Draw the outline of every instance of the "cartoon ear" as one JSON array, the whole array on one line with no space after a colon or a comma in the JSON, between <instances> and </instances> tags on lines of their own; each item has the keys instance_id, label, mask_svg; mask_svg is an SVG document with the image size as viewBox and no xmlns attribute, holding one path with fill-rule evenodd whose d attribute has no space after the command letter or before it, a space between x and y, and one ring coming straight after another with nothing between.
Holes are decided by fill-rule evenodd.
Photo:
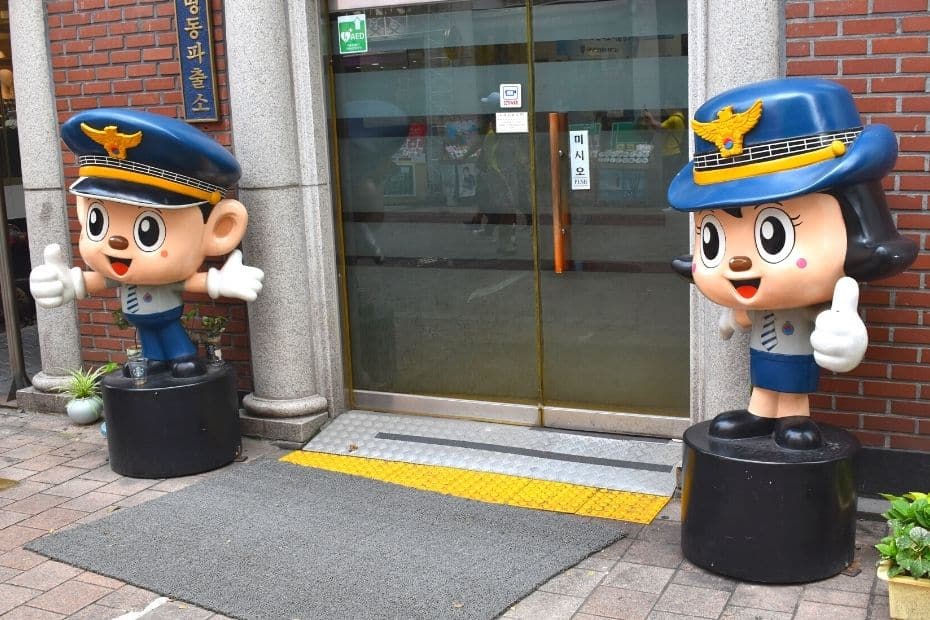
<instances>
[{"instance_id":1,"label":"cartoon ear","mask_svg":"<svg viewBox=\"0 0 930 620\"><path fill-rule=\"evenodd\" d=\"M682 255L672 260L671 264L672 270L680 276L692 283L694 282L692 268L692 264L694 259L693 255Z\"/></svg>"},{"instance_id":2,"label":"cartoon ear","mask_svg":"<svg viewBox=\"0 0 930 620\"><path fill-rule=\"evenodd\" d=\"M245 207L238 201L231 199L225 199L216 204L211 211L206 224L202 248L205 256L218 256L227 254L237 247L245 233L248 217Z\"/></svg>"}]
</instances>

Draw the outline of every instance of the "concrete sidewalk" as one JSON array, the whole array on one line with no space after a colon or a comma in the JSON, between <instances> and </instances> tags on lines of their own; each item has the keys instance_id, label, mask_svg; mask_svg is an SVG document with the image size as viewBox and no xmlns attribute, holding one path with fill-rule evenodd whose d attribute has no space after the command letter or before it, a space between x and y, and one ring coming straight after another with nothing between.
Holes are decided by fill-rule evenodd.
<instances>
[{"instance_id":1,"label":"concrete sidewalk","mask_svg":"<svg viewBox=\"0 0 930 620\"><path fill-rule=\"evenodd\" d=\"M148 609L141 618L215 619L224 617L118 581L50 560L22 548L29 541L72 524L91 522L122 508L145 502L199 481L210 474L165 480L143 480L120 477L108 467L106 443L97 426L76 427L66 417L0 409L0 477L20 481L17 485L0 492L0 619L109 619ZM872 548L884 529L883 523L861 521L858 535L860 572L853 576L842 575L817 583L795 586L764 586L737 582L708 573L683 560L679 550L679 504L674 500L650 526L622 524L629 536L562 573L506 612L504 618L593 620L599 618L624 619L721 618L732 619L829 619L888 618L886 585L875 578L876 551ZM289 452L268 442L244 439L244 452L247 458L278 458ZM294 610L292 618L299 618L302 610Z\"/></svg>"}]
</instances>

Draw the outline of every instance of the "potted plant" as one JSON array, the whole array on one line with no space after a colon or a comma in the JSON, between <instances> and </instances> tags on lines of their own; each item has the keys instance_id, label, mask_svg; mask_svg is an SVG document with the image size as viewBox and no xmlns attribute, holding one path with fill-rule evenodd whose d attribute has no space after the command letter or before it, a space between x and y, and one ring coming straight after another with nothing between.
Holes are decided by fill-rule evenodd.
<instances>
[{"instance_id":1,"label":"potted plant","mask_svg":"<svg viewBox=\"0 0 930 620\"><path fill-rule=\"evenodd\" d=\"M211 361L221 361L221 356L217 345L220 343L221 334L225 331L229 318L225 316L220 315L216 316L205 316L201 317L201 323L204 330L204 340L207 359Z\"/></svg>"},{"instance_id":2,"label":"potted plant","mask_svg":"<svg viewBox=\"0 0 930 620\"><path fill-rule=\"evenodd\" d=\"M876 545L881 557L878 569L878 577L888 582L890 614L892 618L907 620L927 619L930 615L930 499L926 493L912 492L901 496L881 494L892 503L890 509L882 515L887 519L889 534Z\"/></svg>"},{"instance_id":3,"label":"potted plant","mask_svg":"<svg viewBox=\"0 0 930 620\"><path fill-rule=\"evenodd\" d=\"M110 362L98 368L86 370L82 368L70 371L70 380L59 390L68 395L70 399L66 406L66 411L70 419L77 424L85 425L93 423L99 419L103 405L100 395L99 381L105 375L118 367L116 363Z\"/></svg>"}]
</instances>

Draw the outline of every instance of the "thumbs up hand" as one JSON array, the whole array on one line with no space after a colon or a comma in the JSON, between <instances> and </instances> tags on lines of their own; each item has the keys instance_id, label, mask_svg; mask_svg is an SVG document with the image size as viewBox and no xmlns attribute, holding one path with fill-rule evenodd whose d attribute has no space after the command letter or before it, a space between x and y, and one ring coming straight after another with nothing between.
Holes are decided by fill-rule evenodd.
<instances>
[{"instance_id":1,"label":"thumbs up hand","mask_svg":"<svg viewBox=\"0 0 930 620\"><path fill-rule=\"evenodd\" d=\"M815 328L810 338L815 360L819 366L835 372L847 372L853 369L862 361L868 344L866 326L858 314L859 287L856 281L848 277L843 277L835 284L832 307L818 315L815 322Z\"/></svg>"},{"instance_id":2,"label":"thumbs up hand","mask_svg":"<svg viewBox=\"0 0 930 620\"><path fill-rule=\"evenodd\" d=\"M76 298L81 299L86 298L86 290L83 274L79 267L69 269L65 260L61 247L57 244L49 244L44 251L44 264L33 269L30 275L30 291L37 304L46 308L52 308L57 307Z\"/></svg>"}]
</instances>

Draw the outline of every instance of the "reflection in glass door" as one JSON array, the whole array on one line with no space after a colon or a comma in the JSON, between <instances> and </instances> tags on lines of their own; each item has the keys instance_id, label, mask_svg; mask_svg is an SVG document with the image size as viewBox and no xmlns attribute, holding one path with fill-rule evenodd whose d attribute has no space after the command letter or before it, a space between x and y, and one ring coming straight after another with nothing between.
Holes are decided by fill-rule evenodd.
<instances>
[{"instance_id":1,"label":"reflection in glass door","mask_svg":"<svg viewBox=\"0 0 930 620\"><path fill-rule=\"evenodd\" d=\"M688 415L688 288L674 279L666 265L688 240L687 218L669 213L664 197L664 175L682 156L671 144L680 134L662 126L671 110L687 108L686 16L684 0L611 0L567 3L477 0L337 11L331 15L331 32L336 42L338 15L366 14L368 52L332 55L347 331L356 406L460 415L532 424L605 428L590 421L591 411ZM587 130L589 189L571 191L567 131ZM553 235L552 196L561 196L562 224Z\"/></svg>"}]
</instances>

